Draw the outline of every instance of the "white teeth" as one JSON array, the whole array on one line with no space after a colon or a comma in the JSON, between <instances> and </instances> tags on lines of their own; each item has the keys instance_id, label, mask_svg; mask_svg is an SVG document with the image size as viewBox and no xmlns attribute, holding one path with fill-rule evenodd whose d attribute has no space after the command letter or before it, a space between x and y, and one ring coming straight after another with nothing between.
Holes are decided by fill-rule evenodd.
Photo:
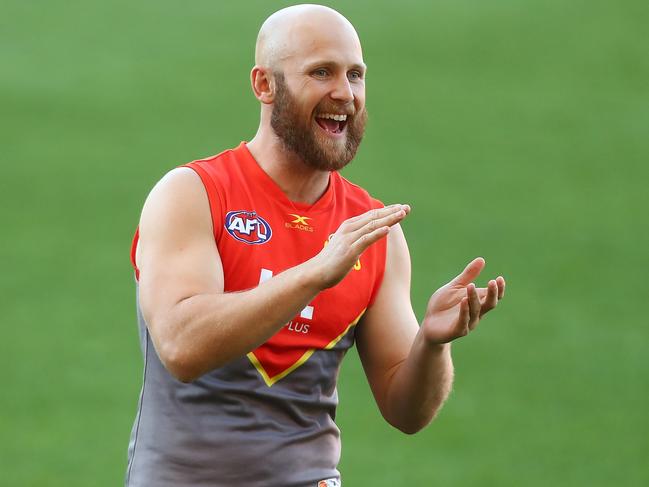
<instances>
[{"instance_id":1,"label":"white teeth","mask_svg":"<svg viewBox=\"0 0 649 487\"><path fill-rule=\"evenodd\" d=\"M347 119L347 115L330 114L328 113L326 114L322 114L318 115L318 118L331 119L338 121L344 121Z\"/></svg>"}]
</instances>

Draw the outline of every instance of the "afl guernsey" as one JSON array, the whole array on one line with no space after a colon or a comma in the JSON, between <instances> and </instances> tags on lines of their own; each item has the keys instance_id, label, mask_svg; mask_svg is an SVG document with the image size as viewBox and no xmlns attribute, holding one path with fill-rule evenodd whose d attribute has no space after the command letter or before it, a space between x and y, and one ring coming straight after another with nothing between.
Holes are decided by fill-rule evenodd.
<instances>
[{"instance_id":1,"label":"afl guernsey","mask_svg":"<svg viewBox=\"0 0 649 487\"><path fill-rule=\"evenodd\" d=\"M181 486L240 487L314 487L339 485L340 433L334 422L337 403L336 382L342 358L354 342L355 326L376 295L383 276L386 254L386 238L366 250L346 277L337 285L320 293L263 345L190 383L182 383L167 372L157 355L138 303L138 321L144 364L143 383L129 446L126 485L132 487L177 487ZM316 256L344 220L383 205L364 190L350 183L336 172L331 173L327 190L314 205L292 202L260 167L243 142L238 148L185 165L198 174L207 192L213 222L214 236L223 265L225 293L251 289L268 278ZM132 249L133 266L138 236L136 232Z\"/></svg>"}]
</instances>

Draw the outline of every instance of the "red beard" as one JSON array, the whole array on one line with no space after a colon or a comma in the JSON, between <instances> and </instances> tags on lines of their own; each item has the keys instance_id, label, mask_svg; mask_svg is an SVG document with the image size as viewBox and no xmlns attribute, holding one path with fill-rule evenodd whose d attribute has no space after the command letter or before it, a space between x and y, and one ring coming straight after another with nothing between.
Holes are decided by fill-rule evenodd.
<instances>
[{"instance_id":1,"label":"red beard","mask_svg":"<svg viewBox=\"0 0 649 487\"><path fill-rule=\"evenodd\" d=\"M320 104L316 109L316 113L344 113L348 115L345 127L346 132L344 144L314 133L318 128L314 127L315 121L311 119L305 124L301 117L298 103L286 84L283 73L275 73L276 92L271 119L271 126L286 149L294 153L307 165L317 170L330 171L337 171L346 166L354 157L363 137L367 120L367 113L364 107L360 112L356 112L352 104L343 106L337 105L330 102Z\"/></svg>"}]
</instances>

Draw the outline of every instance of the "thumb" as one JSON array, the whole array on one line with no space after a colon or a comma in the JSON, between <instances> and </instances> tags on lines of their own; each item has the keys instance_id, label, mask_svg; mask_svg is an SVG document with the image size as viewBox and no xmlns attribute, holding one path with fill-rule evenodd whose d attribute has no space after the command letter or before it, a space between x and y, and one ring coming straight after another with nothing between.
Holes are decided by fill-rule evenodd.
<instances>
[{"instance_id":1,"label":"thumb","mask_svg":"<svg viewBox=\"0 0 649 487\"><path fill-rule=\"evenodd\" d=\"M478 257L469 263L465 268L451 283L454 285L465 286L472 282L477 278L484 267L486 263L482 257Z\"/></svg>"}]
</instances>

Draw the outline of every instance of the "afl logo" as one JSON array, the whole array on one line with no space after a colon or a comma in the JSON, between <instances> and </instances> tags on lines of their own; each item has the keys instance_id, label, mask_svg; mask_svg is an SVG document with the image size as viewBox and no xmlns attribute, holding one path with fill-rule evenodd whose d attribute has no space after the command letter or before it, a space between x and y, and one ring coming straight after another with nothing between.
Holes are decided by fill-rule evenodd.
<instances>
[{"instance_id":1,"label":"afl logo","mask_svg":"<svg viewBox=\"0 0 649 487\"><path fill-rule=\"evenodd\" d=\"M231 211L226 214L224 226L230 235L237 240L249 244L263 244L269 241L272 235L272 230L269 224L260 216L253 211L238 210L240 211Z\"/></svg>"}]
</instances>

